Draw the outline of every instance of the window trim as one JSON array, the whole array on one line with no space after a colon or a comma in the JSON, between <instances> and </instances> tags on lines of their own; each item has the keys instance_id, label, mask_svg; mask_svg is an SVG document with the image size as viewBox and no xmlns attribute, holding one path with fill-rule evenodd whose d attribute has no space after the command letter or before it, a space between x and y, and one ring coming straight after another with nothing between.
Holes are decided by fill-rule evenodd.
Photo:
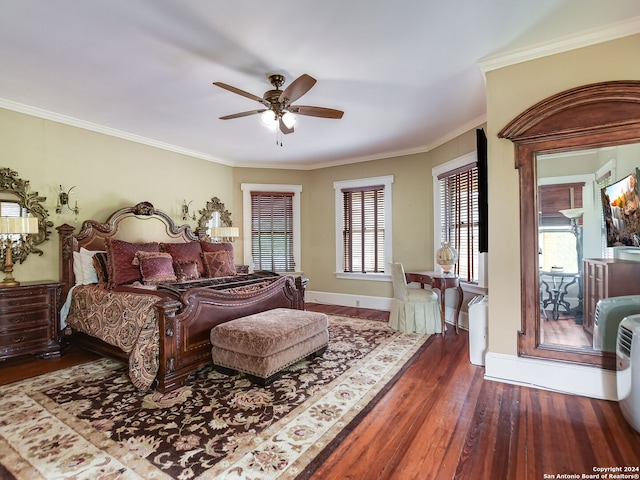
<instances>
[{"instance_id":1,"label":"window trim","mask_svg":"<svg viewBox=\"0 0 640 480\"><path fill-rule=\"evenodd\" d=\"M336 261L334 274L336 278L356 280L390 281L391 275L388 266L388 262L392 261L392 240L393 234L392 227L393 223L392 218L392 185L394 181L394 175L373 177L334 182L335 206L335 233ZM372 186L384 184L385 244L384 252L385 258L384 273L355 273L342 271L343 266L342 264L344 251L343 246L343 231L344 227L343 208L343 198L342 189L349 188L359 188Z\"/></svg>"},{"instance_id":2,"label":"window trim","mask_svg":"<svg viewBox=\"0 0 640 480\"><path fill-rule=\"evenodd\" d=\"M433 185L433 200L434 204L433 211L434 214L433 259L434 266L437 266L437 251L441 245L441 207L440 202L441 192L439 176L448 172L460 169L472 164L478 164L477 151L473 151L437 166L433 167L432 171ZM461 283L476 285L477 283L460 279Z\"/></svg>"},{"instance_id":3,"label":"window trim","mask_svg":"<svg viewBox=\"0 0 640 480\"><path fill-rule=\"evenodd\" d=\"M294 239L293 252L296 272L285 272L289 274L298 274L303 271L301 259L301 199L302 185L274 184L264 184L242 183L241 188L243 195L243 230L245 233L243 240L243 263L250 266L252 272L253 270L253 262L251 236L251 191L270 192L282 192L293 193L293 235Z\"/></svg>"}]
</instances>

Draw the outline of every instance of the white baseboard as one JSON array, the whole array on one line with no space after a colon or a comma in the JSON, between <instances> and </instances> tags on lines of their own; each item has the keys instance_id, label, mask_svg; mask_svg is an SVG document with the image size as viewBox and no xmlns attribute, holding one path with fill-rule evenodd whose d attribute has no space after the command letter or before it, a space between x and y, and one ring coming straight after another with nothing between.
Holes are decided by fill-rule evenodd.
<instances>
[{"instance_id":1,"label":"white baseboard","mask_svg":"<svg viewBox=\"0 0 640 480\"><path fill-rule=\"evenodd\" d=\"M305 301L316 303L354 307L366 308L389 311L391 308L391 298L384 297L368 296L335 293L331 292L322 292L310 290L306 290L305 295ZM459 327L468 331L468 317L467 312L461 312L459 318ZM455 314L455 309L447 306L445 312L445 316L446 322L453 325L453 318Z\"/></svg>"},{"instance_id":2,"label":"white baseboard","mask_svg":"<svg viewBox=\"0 0 640 480\"><path fill-rule=\"evenodd\" d=\"M372 309L385 310L390 311L392 298L382 297L357 295L328 292L322 292L307 290L305 292L305 301L316 303L354 307L368 308Z\"/></svg>"},{"instance_id":3,"label":"white baseboard","mask_svg":"<svg viewBox=\"0 0 640 480\"><path fill-rule=\"evenodd\" d=\"M616 372L593 367L519 357L510 355L487 352L485 360L485 379L519 385L600 399L617 401L617 395Z\"/></svg>"}]
</instances>

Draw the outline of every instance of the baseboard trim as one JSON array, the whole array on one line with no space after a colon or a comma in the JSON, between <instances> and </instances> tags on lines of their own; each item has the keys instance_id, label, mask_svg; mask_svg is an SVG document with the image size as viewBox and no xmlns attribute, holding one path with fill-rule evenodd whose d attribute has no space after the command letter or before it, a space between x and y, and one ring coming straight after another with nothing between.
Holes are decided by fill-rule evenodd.
<instances>
[{"instance_id":1,"label":"baseboard trim","mask_svg":"<svg viewBox=\"0 0 640 480\"><path fill-rule=\"evenodd\" d=\"M617 393L616 372L593 367L519 357L510 355L487 352L485 360L485 379L536 388L599 399L617 401Z\"/></svg>"},{"instance_id":2,"label":"baseboard trim","mask_svg":"<svg viewBox=\"0 0 640 480\"><path fill-rule=\"evenodd\" d=\"M323 292L310 290L306 290L305 295L305 300L309 302L352 307L359 308L357 307L389 311L391 308L391 298L348 294L343 294L331 292ZM461 310L459 318L459 328L468 330L468 313ZM453 326L453 318L455 314L455 309L448 306L445 309L445 321Z\"/></svg>"}]
</instances>

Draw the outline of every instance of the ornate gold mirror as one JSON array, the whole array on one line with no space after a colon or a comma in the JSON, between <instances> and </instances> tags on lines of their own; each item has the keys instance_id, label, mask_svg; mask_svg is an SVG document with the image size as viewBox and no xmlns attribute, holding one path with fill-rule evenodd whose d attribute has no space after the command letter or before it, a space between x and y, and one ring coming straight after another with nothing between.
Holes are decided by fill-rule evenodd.
<instances>
[{"instance_id":1,"label":"ornate gold mirror","mask_svg":"<svg viewBox=\"0 0 640 480\"><path fill-rule=\"evenodd\" d=\"M206 203L206 207L199 211L200 216L196 233L199 238L206 238L210 236L211 229L219 227L232 227L232 222L230 216L231 214L225 207L218 197L214 197Z\"/></svg>"},{"instance_id":2,"label":"ornate gold mirror","mask_svg":"<svg viewBox=\"0 0 640 480\"><path fill-rule=\"evenodd\" d=\"M636 143L640 141L640 81L612 81L578 87L547 98L525 111L511 122L499 133L499 137L511 140L515 145L515 166L519 170L520 190L520 232L522 329L519 338L519 355L589 365L595 365L610 369L615 369L615 354L592 349L543 342L541 336L541 302L538 230L539 220L538 175L538 158L543 156ZM580 277L584 281L584 271Z\"/></svg>"},{"instance_id":3,"label":"ornate gold mirror","mask_svg":"<svg viewBox=\"0 0 640 480\"><path fill-rule=\"evenodd\" d=\"M42 256L43 252L37 246L47 240L52 232L48 229L54 226L48 219L48 213L42 203L47 199L36 192L30 191L29 181L20 179L17 172L9 168L0 168L0 215L14 217L29 215L37 219L38 229L37 233L27 234L22 241L14 245L12 254L13 262L23 262L31 252ZM4 265L5 257L5 249L1 249L1 259Z\"/></svg>"}]
</instances>

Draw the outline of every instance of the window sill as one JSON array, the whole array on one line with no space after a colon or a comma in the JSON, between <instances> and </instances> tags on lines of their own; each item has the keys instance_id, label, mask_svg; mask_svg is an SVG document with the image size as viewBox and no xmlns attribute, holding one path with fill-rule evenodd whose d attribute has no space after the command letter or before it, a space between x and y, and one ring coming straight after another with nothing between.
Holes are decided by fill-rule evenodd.
<instances>
[{"instance_id":1,"label":"window sill","mask_svg":"<svg viewBox=\"0 0 640 480\"><path fill-rule=\"evenodd\" d=\"M391 275L384 273L365 273L367 274L359 273L355 273L335 272L336 278L341 279L355 280L380 281L384 281L386 282L391 281Z\"/></svg>"},{"instance_id":2,"label":"window sill","mask_svg":"<svg viewBox=\"0 0 640 480\"><path fill-rule=\"evenodd\" d=\"M473 283L465 282L460 282L460 285L463 291L469 293L480 295L487 295L488 293L488 287L482 287L477 284Z\"/></svg>"}]
</instances>

